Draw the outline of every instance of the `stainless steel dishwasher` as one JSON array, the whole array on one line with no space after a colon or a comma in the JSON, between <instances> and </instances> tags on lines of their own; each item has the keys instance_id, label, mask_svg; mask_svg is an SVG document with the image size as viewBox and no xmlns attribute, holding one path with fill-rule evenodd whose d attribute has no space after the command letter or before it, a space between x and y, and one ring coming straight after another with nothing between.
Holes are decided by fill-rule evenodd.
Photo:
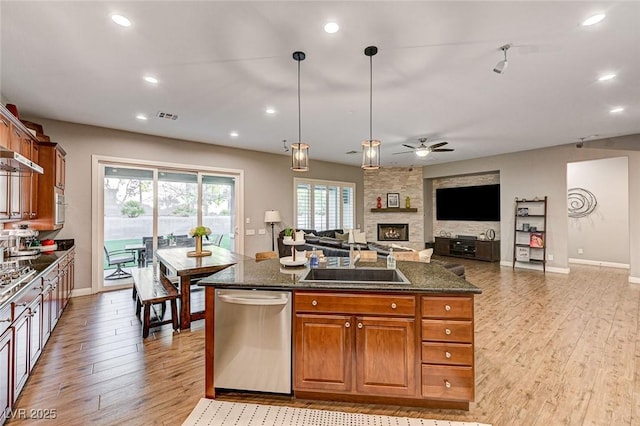
<instances>
[{"instance_id":1,"label":"stainless steel dishwasher","mask_svg":"<svg viewBox=\"0 0 640 426\"><path fill-rule=\"evenodd\" d=\"M291 394L291 292L283 291L243 290L228 290L218 289L215 296L215 336L214 373L215 387L220 388Z\"/></svg>"}]
</instances>

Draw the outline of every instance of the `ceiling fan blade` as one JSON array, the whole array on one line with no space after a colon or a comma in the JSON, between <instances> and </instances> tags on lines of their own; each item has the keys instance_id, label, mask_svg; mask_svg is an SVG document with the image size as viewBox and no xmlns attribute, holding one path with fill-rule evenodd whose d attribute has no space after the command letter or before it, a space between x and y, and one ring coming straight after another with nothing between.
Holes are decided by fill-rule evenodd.
<instances>
[{"instance_id":1,"label":"ceiling fan blade","mask_svg":"<svg viewBox=\"0 0 640 426\"><path fill-rule=\"evenodd\" d=\"M392 153L392 155L405 154L409 153L413 153L415 151L407 151L403 152L400 152Z\"/></svg>"},{"instance_id":2,"label":"ceiling fan blade","mask_svg":"<svg viewBox=\"0 0 640 426\"><path fill-rule=\"evenodd\" d=\"M432 150L436 148L438 148L447 144L449 143L445 141L446 142L442 142L431 145L430 147Z\"/></svg>"},{"instance_id":3,"label":"ceiling fan blade","mask_svg":"<svg viewBox=\"0 0 640 426\"><path fill-rule=\"evenodd\" d=\"M441 148L437 149L433 149L430 151L435 152L449 152L454 151L454 149L444 148Z\"/></svg>"},{"instance_id":4,"label":"ceiling fan blade","mask_svg":"<svg viewBox=\"0 0 640 426\"><path fill-rule=\"evenodd\" d=\"M404 144L402 144L403 146L413 150L417 149L417 148L410 145Z\"/></svg>"}]
</instances>

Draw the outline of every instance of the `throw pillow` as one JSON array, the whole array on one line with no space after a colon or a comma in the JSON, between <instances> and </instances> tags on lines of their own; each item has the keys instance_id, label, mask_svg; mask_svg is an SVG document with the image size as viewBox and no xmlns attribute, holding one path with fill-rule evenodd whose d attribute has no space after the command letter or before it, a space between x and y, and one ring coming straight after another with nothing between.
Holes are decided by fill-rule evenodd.
<instances>
[{"instance_id":1,"label":"throw pillow","mask_svg":"<svg viewBox=\"0 0 640 426\"><path fill-rule=\"evenodd\" d=\"M335 232L335 238L341 241L348 241L349 233L346 233L342 234L338 232Z\"/></svg>"},{"instance_id":2,"label":"throw pillow","mask_svg":"<svg viewBox=\"0 0 640 426\"><path fill-rule=\"evenodd\" d=\"M418 252L419 256L421 262L430 263L432 254L433 252L433 248L428 248L430 249L425 249Z\"/></svg>"},{"instance_id":3,"label":"throw pillow","mask_svg":"<svg viewBox=\"0 0 640 426\"><path fill-rule=\"evenodd\" d=\"M366 232L362 231L355 230L351 232L355 233L354 234L354 240L356 244L365 244L367 243L366 238Z\"/></svg>"},{"instance_id":4,"label":"throw pillow","mask_svg":"<svg viewBox=\"0 0 640 426\"><path fill-rule=\"evenodd\" d=\"M397 249L408 251L416 251L415 249L408 247L403 246L393 243L391 245L392 248Z\"/></svg>"}]
</instances>

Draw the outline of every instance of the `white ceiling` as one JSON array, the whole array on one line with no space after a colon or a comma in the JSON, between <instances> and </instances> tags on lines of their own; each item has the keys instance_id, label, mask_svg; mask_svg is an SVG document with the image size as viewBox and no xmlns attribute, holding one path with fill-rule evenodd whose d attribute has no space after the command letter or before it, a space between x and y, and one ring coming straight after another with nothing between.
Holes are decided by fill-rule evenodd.
<instances>
[{"instance_id":1,"label":"white ceiling","mask_svg":"<svg viewBox=\"0 0 640 426\"><path fill-rule=\"evenodd\" d=\"M311 158L358 165L361 140L369 138L369 59L362 51L371 44L380 48L373 60L373 138L382 140L382 164L386 166L426 165L577 142L589 136L607 137L640 133L640 2L233 2L203 1L57 2L1 1L1 93L6 100L17 105L21 114L268 152L284 154L282 141L296 142L298 133L297 94L297 65L291 53L301 49L308 56L301 64L302 139L311 145ZM405 150L403 143L417 145L419 137L428 137L428 144L447 140L455 152L431 153L423 163L412 154L392 155ZM499 46L512 42L507 71L500 75L491 71L502 56ZM133 22L130 28L117 27L109 18L112 13L124 14ZM589 28L579 23L599 11L607 14L605 20ZM339 23L341 30L330 36L322 28L331 19ZM159 110L180 116L177 121L155 118ZM615 72L618 77L605 83L596 79L605 72ZM156 87L141 80L147 73L160 79ZM608 113L615 106L626 107L623 113ZM278 111L269 117L264 111L269 105ZM141 113L150 116L145 123L134 118ZM231 130L240 133L238 138L229 137Z\"/></svg>"}]
</instances>

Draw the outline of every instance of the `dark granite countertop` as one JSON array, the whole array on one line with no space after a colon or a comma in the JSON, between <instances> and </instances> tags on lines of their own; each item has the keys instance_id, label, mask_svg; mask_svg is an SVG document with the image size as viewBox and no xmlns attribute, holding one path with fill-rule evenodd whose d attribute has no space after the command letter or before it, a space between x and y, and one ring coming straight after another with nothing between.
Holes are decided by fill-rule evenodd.
<instances>
[{"instance_id":1,"label":"dark granite countertop","mask_svg":"<svg viewBox=\"0 0 640 426\"><path fill-rule=\"evenodd\" d=\"M309 270L307 266L291 268L282 266L277 258L258 262L251 260L240 261L235 265L214 274L200 281L199 286L212 286L220 288L289 290L298 289L331 290L382 292L455 293L465 293L480 294L482 290L465 280L448 271L440 265L432 263L397 261L397 266L410 282L410 284L353 283L343 282L299 282ZM328 258L327 268L348 268L348 258L337 258ZM357 263L357 268L386 268L386 260L380 259L375 262L361 262Z\"/></svg>"},{"instance_id":2,"label":"dark granite countertop","mask_svg":"<svg viewBox=\"0 0 640 426\"><path fill-rule=\"evenodd\" d=\"M36 271L36 273L30 280L23 283L16 287L11 291L1 296L0 297L0 310L7 306L12 300L22 293L22 290L29 286L34 280L38 279L53 265L67 254L69 250L64 250L62 251L58 251L43 253L33 256L10 258L5 258L5 263L14 263L20 268L28 266L29 267Z\"/></svg>"}]
</instances>

